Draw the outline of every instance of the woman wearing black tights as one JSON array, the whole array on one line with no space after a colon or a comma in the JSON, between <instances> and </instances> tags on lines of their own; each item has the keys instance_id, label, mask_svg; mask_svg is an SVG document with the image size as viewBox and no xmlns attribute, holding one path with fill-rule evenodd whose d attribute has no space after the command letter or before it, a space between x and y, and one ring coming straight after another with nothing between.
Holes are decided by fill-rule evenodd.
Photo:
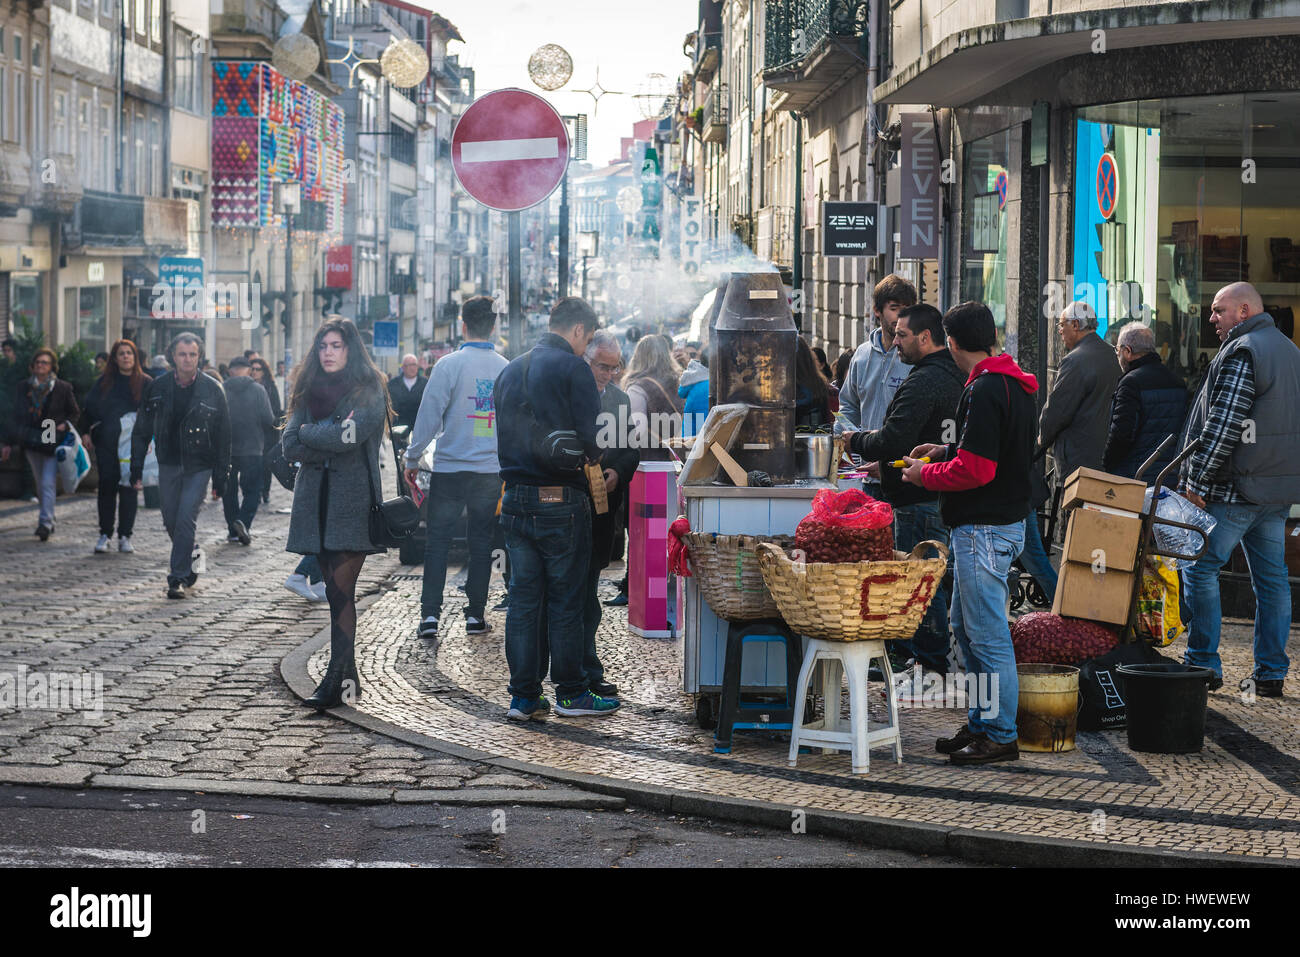
<instances>
[{"instance_id":1,"label":"woman wearing black tights","mask_svg":"<svg viewBox=\"0 0 1300 957\"><path fill-rule=\"evenodd\" d=\"M287 551L318 555L331 612L330 658L325 678L305 704L324 711L361 695L355 660L356 613L355 588L366 555L384 550L371 544L368 531L368 507L381 487L377 452L390 410L385 378L371 361L352 321L332 316L319 328L292 389L282 443L285 460L302 463L296 477Z\"/></svg>"}]
</instances>

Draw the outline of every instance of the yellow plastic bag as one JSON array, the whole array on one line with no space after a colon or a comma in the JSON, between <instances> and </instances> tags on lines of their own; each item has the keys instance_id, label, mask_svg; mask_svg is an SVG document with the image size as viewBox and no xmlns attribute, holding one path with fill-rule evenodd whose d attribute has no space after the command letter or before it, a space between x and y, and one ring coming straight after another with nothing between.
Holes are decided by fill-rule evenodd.
<instances>
[{"instance_id":1,"label":"yellow plastic bag","mask_svg":"<svg viewBox=\"0 0 1300 957\"><path fill-rule=\"evenodd\" d=\"M1185 630L1181 620L1179 600L1179 580L1177 572L1158 556L1152 556L1144 561L1142 585L1138 596L1136 632L1138 636L1148 639L1157 647L1167 646L1177 639Z\"/></svg>"}]
</instances>

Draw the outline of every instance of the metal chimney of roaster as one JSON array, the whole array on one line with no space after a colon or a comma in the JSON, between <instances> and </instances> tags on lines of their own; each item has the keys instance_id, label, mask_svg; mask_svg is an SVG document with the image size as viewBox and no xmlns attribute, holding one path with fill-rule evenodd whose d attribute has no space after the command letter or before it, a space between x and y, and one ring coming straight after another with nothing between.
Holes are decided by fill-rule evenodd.
<instances>
[{"instance_id":1,"label":"metal chimney of roaster","mask_svg":"<svg viewBox=\"0 0 1300 957\"><path fill-rule=\"evenodd\" d=\"M708 322L707 340L705 347L712 356L716 351L717 338L716 325L722 308L731 274L725 272L720 275L711 307ZM717 363L710 360L709 367L709 409L714 408L718 404L717 399L718 394Z\"/></svg>"},{"instance_id":2,"label":"metal chimney of roaster","mask_svg":"<svg viewBox=\"0 0 1300 957\"><path fill-rule=\"evenodd\" d=\"M779 272L731 273L716 324L715 352L709 368L717 371L716 404L743 403L751 407L731 452L743 469L768 472L775 484L789 484L795 480L794 445L796 392L795 361L798 335Z\"/></svg>"}]
</instances>

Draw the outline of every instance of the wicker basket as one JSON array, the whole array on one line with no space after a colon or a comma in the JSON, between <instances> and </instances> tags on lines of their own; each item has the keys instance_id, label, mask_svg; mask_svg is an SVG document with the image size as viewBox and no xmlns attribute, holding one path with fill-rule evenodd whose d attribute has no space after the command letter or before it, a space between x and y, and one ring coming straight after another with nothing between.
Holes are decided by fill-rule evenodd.
<instances>
[{"instance_id":1,"label":"wicker basket","mask_svg":"<svg viewBox=\"0 0 1300 957\"><path fill-rule=\"evenodd\" d=\"M896 561L848 563L795 563L781 549L768 545L759 545L759 561L763 576L781 615L792 630L812 638L846 641L912 638L947 568L948 547L929 539L917 545L910 555L896 550ZM940 554L938 558L921 558L930 546Z\"/></svg>"},{"instance_id":2,"label":"wicker basket","mask_svg":"<svg viewBox=\"0 0 1300 957\"><path fill-rule=\"evenodd\" d=\"M765 583L758 559L758 546L763 543L774 543L774 547L788 548L793 546L793 536L770 536L724 535L713 533L691 533L682 537L690 553L692 572L702 595L716 616L724 620L737 622L779 617L779 611Z\"/></svg>"}]
</instances>

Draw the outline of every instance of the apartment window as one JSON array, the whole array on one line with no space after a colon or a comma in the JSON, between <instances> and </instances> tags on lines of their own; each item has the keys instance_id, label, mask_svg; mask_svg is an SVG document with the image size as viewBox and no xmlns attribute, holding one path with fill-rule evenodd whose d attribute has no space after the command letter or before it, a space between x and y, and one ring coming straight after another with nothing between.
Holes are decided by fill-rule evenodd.
<instances>
[{"instance_id":1,"label":"apartment window","mask_svg":"<svg viewBox=\"0 0 1300 957\"><path fill-rule=\"evenodd\" d=\"M175 61L174 100L177 107L198 114L203 114L203 60L202 53L195 50L194 35L178 28L175 33Z\"/></svg>"},{"instance_id":2,"label":"apartment window","mask_svg":"<svg viewBox=\"0 0 1300 957\"><path fill-rule=\"evenodd\" d=\"M54 94L54 135L56 152L67 155L69 148L67 117L67 94L61 90Z\"/></svg>"},{"instance_id":3,"label":"apartment window","mask_svg":"<svg viewBox=\"0 0 1300 957\"><path fill-rule=\"evenodd\" d=\"M162 142L160 121L156 118L150 120L149 138L150 156L150 194L156 196L163 196L162 158L161 154Z\"/></svg>"},{"instance_id":4,"label":"apartment window","mask_svg":"<svg viewBox=\"0 0 1300 957\"><path fill-rule=\"evenodd\" d=\"M38 156L43 154L45 144L44 139L45 122L43 96L43 80L38 76L32 76L32 152Z\"/></svg>"},{"instance_id":5,"label":"apartment window","mask_svg":"<svg viewBox=\"0 0 1300 957\"><path fill-rule=\"evenodd\" d=\"M411 194L397 192L389 192L388 225L392 229L414 230L418 218L418 210L414 208L413 198Z\"/></svg>"},{"instance_id":6,"label":"apartment window","mask_svg":"<svg viewBox=\"0 0 1300 957\"><path fill-rule=\"evenodd\" d=\"M4 59L6 50L5 43L6 39L5 34L5 27L0 24L0 59Z\"/></svg>"},{"instance_id":7,"label":"apartment window","mask_svg":"<svg viewBox=\"0 0 1300 957\"><path fill-rule=\"evenodd\" d=\"M101 181L101 188L108 191L113 188L112 178L115 165L115 159L112 152L111 141L111 113L108 106L101 106L99 112L99 137Z\"/></svg>"},{"instance_id":8,"label":"apartment window","mask_svg":"<svg viewBox=\"0 0 1300 957\"><path fill-rule=\"evenodd\" d=\"M108 18L113 16L113 12L114 0L101 0L100 7L101 16Z\"/></svg>"},{"instance_id":9,"label":"apartment window","mask_svg":"<svg viewBox=\"0 0 1300 957\"><path fill-rule=\"evenodd\" d=\"M146 0L134 0L135 18L134 30L142 38L147 37L146 4Z\"/></svg>"},{"instance_id":10,"label":"apartment window","mask_svg":"<svg viewBox=\"0 0 1300 957\"><path fill-rule=\"evenodd\" d=\"M410 166L415 165L415 137L414 132L394 123L391 127L390 146L390 154L392 159Z\"/></svg>"},{"instance_id":11,"label":"apartment window","mask_svg":"<svg viewBox=\"0 0 1300 957\"><path fill-rule=\"evenodd\" d=\"M13 78L13 110L15 127L13 139L21 145L26 143L26 106L25 87L26 75L15 70Z\"/></svg>"},{"instance_id":12,"label":"apartment window","mask_svg":"<svg viewBox=\"0 0 1300 957\"><path fill-rule=\"evenodd\" d=\"M20 34L15 34L13 38L13 56L15 63L20 64L24 61L24 37Z\"/></svg>"},{"instance_id":13,"label":"apartment window","mask_svg":"<svg viewBox=\"0 0 1300 957\"><path fill-rule=\"evenodd\" d=\"M31 43L31 66L35 69L41 69L43 66L43 46L40 40L33 39Z\"/></svg>"},{"instance_id":14,"label":"apartment window","mask_svg":"<svg viewBox=\"0 0 1300 957\"><path fill-rule=\"evenodd\" d=\"M82 182L86 183L90 180L88 167L92 164L92 143L90 126L91 122L91 107L90 100L86 98L79 99L78 116L77 162Z\"/></svg>"},{"instance_id":15,"label":"apartment window","mask_svg":"<svg viewBox=\"0 0 1300 957\"><path fill-rule=\"evenodd\" d=\"M145 140L145 123L142 111L137 111L134 116L133 131L134 148L133 193L142 194L146 191L148 179L147 156Z\"/></svg>"},{"instance_id":16,"label":"apartment window","mask_svg":"<svg viewBox=\"0 0 1300 957\"><path fill-rule=\"evenodd\" d=\"M162 38L161 13L162 0L151 0L150 9L150 39L153 44L162 44Z\"/></svg>"},{"instance_id":17,"label":"apartment window","mask_svg":"<svg viewBox=\"0 0 1300 957\"><path fill-rule=\"evenodd\" d=\"M11 111L8 107L8 99L7 70L0 65L0 139L10 139Z\"/></svg>"}]
</instances>

